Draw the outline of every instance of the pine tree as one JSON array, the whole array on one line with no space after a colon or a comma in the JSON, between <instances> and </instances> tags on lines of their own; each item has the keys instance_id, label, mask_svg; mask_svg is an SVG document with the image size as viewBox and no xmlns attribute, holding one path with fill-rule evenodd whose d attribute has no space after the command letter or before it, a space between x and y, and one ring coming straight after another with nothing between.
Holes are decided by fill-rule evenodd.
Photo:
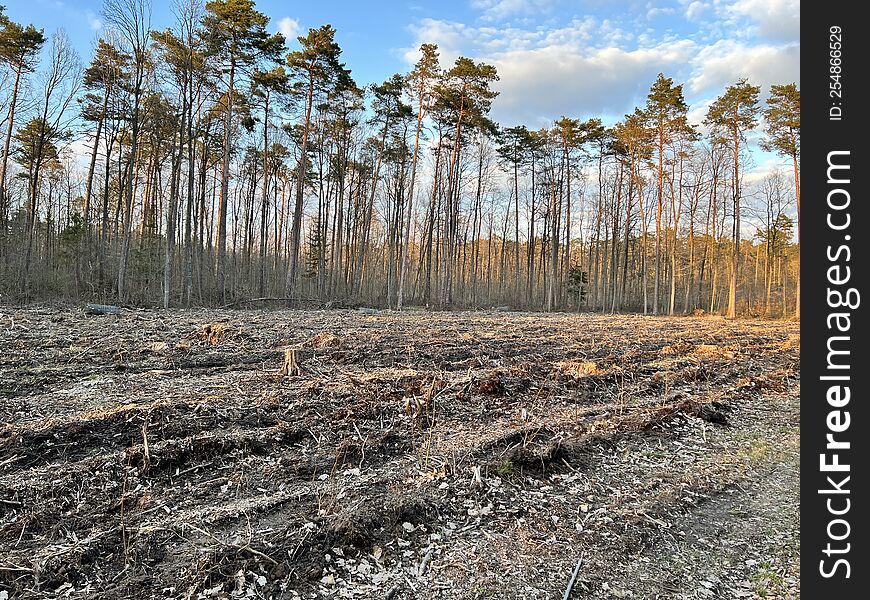
<instances>
[{"instance_id":1,"label":"pine tree","mask_svg":"<svg viewBox=\"0 0 870 600\"><path fill-rule=\"evenodd\" d=\"M797 212L797 240L800 245L801 222L800 217L800 107L800 91L795 83L784 85L772 85L770 89L770 95L767 100L767 107L764 111L768 137L761 143L764 150L773 151L790 158L792 162ZM798 269L796 292L795 316L800 317L800 272Z\"/></svg>"},{"instance_id":2,"label":"pine tree","mask_svg":"<svg viewBox=\"0 0 870 600\"><path fill-rule=\"evenodd\" d=\"M89 227L91 211L93 182L99 145L104 125L108 115L108 106L115 88L119 84L123 72L128 66L128 57L112 44L101 38L98 43L95 55L89 67L85 70L83 84L88 91L84 97L81 111L84 121L96 122L97 126L94 136L85 188L85 203L82 217L85 230Z\"/></svg>"},{"instance_id":3,"label":"pine tree","mask_svg":"<svg viewBox=\"0 0 870 600\"><path fill-rule=\"evenodd\" d=\"M519 169L527 164L528 156L528 150L531 146L531 134L525 126L521 125L504 129L500 134L501 143L497 151L503 166L511 171L513 180L512 195L513 193L514 233L515 241L514 245L515 297L519 302L520 294L520 246L519 223Z\"/></svg>"},{"instance_id":4,"label":"pine tree","mask_svg":"<svg viewBox=\"0 0 870 600\"><path fill-rule=\"evenodd\" d=\"M328 24L317 29L310 29L307 35L297 38L303 49L288 53L286 60L291 80L295 80L294 91L296 95L304 99L304 116L301 129L300 151L296 177L296 195L290 237L290 247L289 266L286 285L288 298L291 296L297 279L302 229L302 216L308 166L308 149L313 107L316 99L321 97L334 87L341 88L348 88L353 86L350 73L339 60L342 48L334 41L335 29Z\"/></svg>"},{"instance_id":5,"label":"pine tree","mask_svg":"<svg viewBox=\"0 0 870 600\"><path fill-rule=\"evenodd\" d=\"M442 117L454 123L453 145L447 170L447 181L446 200L447 210L446 253L446 269L441 299L443 305L448 306L452 303L453 283L453 265L458 235L458 199L457 170L462 147L463 127L482 129L486 124L486 116L489 112L493 101L499 93L490 87L499 79L495 66L481 62L477 63L466 57L460 56L446 73L441 83L436 87L436 104Z\"/></svg>"},{"instance_id":6,"label":"pine tree","mask_svg":"<svg viewBox=\"0 0 870 600\"><path fill-rule=\"evenodd\" d=\"M687 119L688 108L683 97L683 85L674 85L673 79L659 74L648 95L646 107L644 112L648 125L654 133L657 161L657 194L655 244L655 267L653 301L653 314L658 314L660 298L662 214L663 208L665 157L665 149L672 141L676 135L686 132L688 128Z\"/></svg>"},{"instance_id":7,"label":"pine tree","mask_svg":"<svg viewBox=\"0 0 870 600\"><path fill-rule=\"evenodd\" d=\"M264 70L255 72L252 79L252 93L261 100L263 111L263 179L261 205L260 240L259 256L260 260L258 279L259 296L265 296L266 276L267 233L266 228L268 212L268 201L271 169L269 133L271 125L270 120L270 110L274 94L281 98L288 92L289 79L282 65L269 70Z\"/></svg>"},{"instance_id":8,"label":"pine tree","mask_svg":"<svg viewBox=\"0 0 870 600\"><path fill-rule=\"evenodd\" d=\"M732 147L732 243L731 262L727 316L732 319L736 316L738 283L740 260L740 212L741 190L740 163L740 144L745 138L745 133L755 127L760 109L758 105L758 95L761 87L749 84L745 78L733 84L709 106L705 122L713 128L713 135L720 141L727 142Z\"/></svg>"},{"instance_id":9,"label":"pine tree","mask_svg":"<svg viewBox=\"0 0 870 600\"><path fill-rule=\"evenodd\" d=\"M407 265L409 259L411 224L422 124L431 101L431 90L433 83L440 76L439 58L436 44L423 44L420 49L421 57L408 77L408 85L410 92L415 95L418 102L417 113L417 120L411 170L411 177L407 201L400 270L397 308L401 310L404 303L404 293Z\"/></svg>"},{"instance_id":10,"label":"pine tree","mask_svg":"<svg viewBox=\"0 0 870 600\"><path fill-rule=\"evenodd\" d=\"M133 203L136 185L136 176L133 166L138 153L140 140L142 99L146 91L145 86L146 74L152 65L149 46L151 28L150 23L151 14L149 0L106 0L103 9L107 23L117 30L123 40L130 57L129 91L132 96L132 107L128 116L129 126L130 146L128 163L122 185L124 201L123 222L123 244L120 255L117 283L117 292L119 301L125 301L127 293L127 269L132 233Z\"/></svg>"},{"instance_id":11,"label":"pine tree","mask_svg":"<svg viewBox=\"0 0 870 600\"><path fill-rule=\"evenodd\" d=\"M38 30L31 25L24 27L6 18L0 9L0 27L0 62L5 63L14 73L14 82L9 106L7 130L4 143L2 158L0 158L0 231L4 231L9 215L9 201L6 186L7 165L9 156L20 86L24 74L33 71L38 61L39 52L46 40L42 29Z\"/></svg>"},{"instance_id":12,"label":"pine tree","mask_svg":"<svg viewBox=\"0 0 870 600\"><path fill-rule=\"evenodd\" d=\"M222 302L226 301L227 287L226 268L227 224L230 178L230 165L233 134L234 103L236 94L236 80L240 71L255 64L261 58L276 58L283 49L285 40L281 34L269 35L265 28L269 20L267 16L255 9L253 0L213 0L206 3L206 16L203 21L211 53L223 61L226 72L226 85L224 113L221 182L218 215L217 248L217 267L218 293Z\"/></svg>"}]
</instances>

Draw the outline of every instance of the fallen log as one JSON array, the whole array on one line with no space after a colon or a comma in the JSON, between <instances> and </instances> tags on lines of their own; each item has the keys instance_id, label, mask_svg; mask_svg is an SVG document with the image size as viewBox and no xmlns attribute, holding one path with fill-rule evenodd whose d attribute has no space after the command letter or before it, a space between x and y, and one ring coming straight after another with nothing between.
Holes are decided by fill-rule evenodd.
<instances>
[{"instance_id":1,"label":"fallen log","mask_svg":"<svg viewBox=\"0 0 870 600\"><path fill-rule=\"evenodd\" d=\"M115 314L116 315L121 313L121 308L118 306L111 305L93 304L89 303L85 305L84 310L86 314L97 315Z\"/></svg>"}]
</instances>

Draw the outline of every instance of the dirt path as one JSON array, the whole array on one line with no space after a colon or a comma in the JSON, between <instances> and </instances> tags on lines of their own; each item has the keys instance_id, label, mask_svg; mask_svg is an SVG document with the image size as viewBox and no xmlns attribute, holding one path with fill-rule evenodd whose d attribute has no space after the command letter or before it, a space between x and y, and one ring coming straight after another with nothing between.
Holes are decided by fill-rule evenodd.
<instances>
[{"instance_id":1,"label":"dirt path","mask_svg":"<svg viewBox=\"0 0 870 600\"><path fill-rule=\"evenodd\" d=\"M717 458L744 463L748 468L744 475L704 494L687 497L691 504L684 513L674 512L660 524L658 538L638 553L618 562L618 575L598 596L646 598L799 598L799 397L775 399L762 409L746 406L733 415L732 422L744 428L742 433L725 440Z\"/></svg>"},{"instance_id":2,"label":"dirt path","mask_svg":"<svg viewBox=\"0 0 870 600\"><path fill-rule=\"evenodd\" d=\"M578 557L584 557L572 598L797 597L799 343L797 324L699 319L484 313L385 313L365 315L350 311L126 311L121 317L85 318L75 310L0 311L0 497L0 588L15 598L561 598ZM285 348L296 348L302 372L284 378L279 372Z\"/></svg>"}]
</instances>

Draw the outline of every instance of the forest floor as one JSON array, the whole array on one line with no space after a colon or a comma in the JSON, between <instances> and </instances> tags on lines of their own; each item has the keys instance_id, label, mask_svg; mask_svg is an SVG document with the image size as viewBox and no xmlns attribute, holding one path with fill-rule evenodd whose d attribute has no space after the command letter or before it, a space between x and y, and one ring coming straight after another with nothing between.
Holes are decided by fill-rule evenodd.
<instances>
[{"instance_id":1,"label":"forest floor","mask_svg":"<svg viewBox=\"0 0 870 600\"><path fill-rule=\"evenodd\" d=\"M118 316L86 316L79 308L0 308L0 598L185 598L562 599L579 562L570 598L799 598L799 328L797 323L693 318L480 312L125 310ZM296 349L299 370L281 373L287 348Z\"/></svg>"}]
</instances>

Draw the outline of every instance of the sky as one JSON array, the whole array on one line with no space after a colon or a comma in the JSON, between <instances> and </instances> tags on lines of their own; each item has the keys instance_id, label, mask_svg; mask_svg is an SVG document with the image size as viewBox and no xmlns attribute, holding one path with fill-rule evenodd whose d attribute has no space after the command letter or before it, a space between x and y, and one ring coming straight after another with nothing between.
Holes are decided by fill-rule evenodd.
<instances>
[{"instance_id":1,"label":"sky","mask_svg":"<svg viewBox=\"0 0 870 600\"><path fill-rule=\"evenodd\" d=\"M345 62L359 84L380 82L397 72L407 72L416 60L420 43L438 43L445 68L461 55L496 65L500 76L491 116L502 125L544 126L564 115L584 119L600 116L609 125L642 104L659 71L684 85L684 94L690 106L690 121L701 123L709 103L729 85L743 77L762 88L762 100L771 83L800 83L799 0L479 0L362 2L347 0L320 1L258 0L256 8L270 17L269 30L280 31L298 47L295 37L328 22L335 27ZM44 28L47 33L63 27L87 64L102 27L101 0L2 0L10 18ZM158 30L173 25L172 0L152 0L152 27ZM773 156L758 153L759 166L776 161Z\"/></svg>"}]
</instances>

